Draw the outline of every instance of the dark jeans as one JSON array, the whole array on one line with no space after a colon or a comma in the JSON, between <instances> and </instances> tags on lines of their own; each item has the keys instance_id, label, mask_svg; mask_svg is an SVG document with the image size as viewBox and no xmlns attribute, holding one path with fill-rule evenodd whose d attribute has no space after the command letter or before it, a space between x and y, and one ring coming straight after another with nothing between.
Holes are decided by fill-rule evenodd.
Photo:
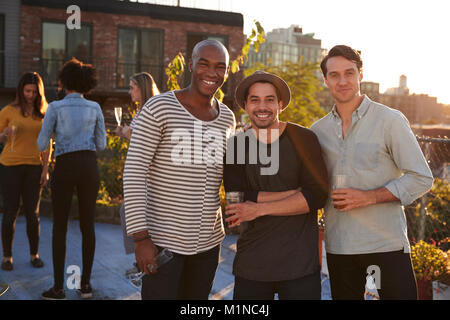
<instances>
[{"instance_id":1,"label":"dark jeans","mask_svg":"<svg viewBox=\"0 0 450 320\"><path fill-rule=\"evenodd\" d=\"M4 211L2 221L2 235L3 253L4 257L12 257L12 247L16 221L19 210L20 198L22 198L23 207L27 223L27 233L29 241L30 254L34 255L38 253L40 230L39 205L40 195L40 179L43 168L39 165L19 165L15 166L2 166L2 187L4 207Z\"/></svg>"},{"instance_id":2,"label":"dark jeans","mask_svg":"<svg viewBox=\"0 0 450 320\"><path fill-rule=\"evenodd\" d=\"M411 260L410 254L401 250L393 252L367 254L353 255L339 255L327 253L327 262L330 278L331 291L333 300L360 300L364 299L367 272L368 266L378 266L380 272L379 279L380 288L376 288L381 299L393 299L398 300L402 299L417 300L417 291L416 282ZM376 279L376 273L372 276Z\"/></svg>"},{"instance_id":3,"label":"dark jeans","mask_svg":"<svg viewBox=\"0 0 450 320\"><path fill-rule=\"evenodd\" d=\"M91 151L79 151L61 155L57 157L54 171L51 182L53 213L53 235L52 240L55 289L63 289L65 259L66 251L66 237L68 226L70 210L74 188L76 188L77 192L80 222L80 226L82 237L82 252L83 268L81 280L82 285L89 284L94 257L95 249L95 240L94 219L96 200L99 187L99 176L95 152Z\"/></svg>"},{"instance_id":4,"label":"dark jeans","mask_svg":"<svg viewBox=\"0 0 450 320\"><path fill-rule=\"evenodd\" d=\"M219 261L220 249L220 245L208 251L193 255L182 255L174 253L174 257L167 263L159 268L157 274L145 275L143 278L141 294L143 300L173 300L177 299L182 300L207 300L212 287L214 278ZM159 251L162 248L158 247Z\"/></svg>"},{"instance_id":5,"label":"dark jeans","mask_svg":"<svg viewBox=\"0 0 450 320\"><path fill-rule=\"evenodd\" d=\"M235 278L235 282L233 300L274 300L274 293L278 293L278 298L281 300L321 300L321 285L320 272L313 273L314 274L291 280L270 282L260 281L254 281L241 278L237 276Z\"/></svg>"}]
</instances>

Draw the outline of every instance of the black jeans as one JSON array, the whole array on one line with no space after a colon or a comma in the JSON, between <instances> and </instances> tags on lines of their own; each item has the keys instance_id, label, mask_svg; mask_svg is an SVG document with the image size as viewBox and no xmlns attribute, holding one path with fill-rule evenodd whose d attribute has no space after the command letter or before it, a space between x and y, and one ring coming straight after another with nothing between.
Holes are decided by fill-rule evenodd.
<instances>
[{"instance_id":1,"label":"black jeans","mask_svg":"<svg viewBox=\"0 0 450 320\"><path fill-rule=\"evenodd\" d=\"M235 278L235 282L233 298L235 300L274 300L274 293L278 293L278 298L281 300L321 300L321 285L320 272L317 272L300 278L291 280L270 282L260 281L254 281L241 278L237 276Z\"/></svg>"},{"instance_id":2,"label":"black jeans","mask_svg":"<svg viewBox=\"0 0 450 320\"><path fill-rule=\"evenodd\" d=\"M79 151L61 155L56 158L55 170L53 174L51 183L53 214L53 235L52 240L55 289L63 289L65 259L66 251L66 237L68 226L70 210L74 188L77 190L81 235L82 233L82 252L83 268L81 280L82 285L89 284L94 257L95 249L95 240L94 219L96 200L99 187L99 176L95 152L91 151Z\"/></svg>"},{"instance_id":3,"label":"black jeans","mask_svg":"<svg viewBox=\"0 0 450 320\"><path fill-rule=\"evenodd\" d=\"M39 165L19 165L15 166L2 166L2 187L4 207L4 211L2 221L2 233L3 257L12 257L12 248L16 221L19 210L20 198L22 198L23 207L27 223L27 232L30 250L30 254L34 255L38 253L40 230L39 205L40 195L40 179L43 168Z\"/></svg>"},{"instance_id":4,"label":"black jeans","mask_svg":"<svg viewBox=\"0 0 450 320\"><path fill-rule=\"evenodd\" d=\"M142 300L203 300L207 300L212 287L214 278L219 261L220 249L220 245L208 251L193 255L182 255L174 253L174 257L170 261L159 268L156 274L146 275L143 278L141 293ZM159 251L162 248L158 247Z\"/></svg>"},{"instance_id":5,"label":"black jeans","mask_svg":"<svg viewBox=\"0 0 450 320\"><path fill-rule=\"evenodd\" d=\"M378 281L380 287L377 289L380 299L391 299L398 300L402 299L417 300L417 289L416 282L411 260L410 254L400 251L381 253L350 255L339 255L327 253L327 262L330 278L331 291L333 300L363 300L364 296L367 274L369 266L377 266L380 273ZM377 275L373 273L375 280L375 285Z\"/></svg>"}]
</instances>

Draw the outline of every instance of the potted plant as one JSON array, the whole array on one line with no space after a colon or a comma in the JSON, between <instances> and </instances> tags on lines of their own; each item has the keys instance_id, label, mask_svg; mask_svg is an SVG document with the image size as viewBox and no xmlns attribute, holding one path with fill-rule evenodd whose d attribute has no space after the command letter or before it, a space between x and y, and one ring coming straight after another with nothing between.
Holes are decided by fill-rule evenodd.
<instances>
[{"instance_id":1,"label":"potted plant","mask_svg":"<svg viewBox=\"0 0 450 320\"><path fill-rule=\"evenodd\" d=\"M433 244L427 243L421 240L411 247L411 256L415 274L416 276L419 300L432 300L432 281L436 280L450 273L450 258L448 252L444 252Z\"/></svg>"}]
</instances>

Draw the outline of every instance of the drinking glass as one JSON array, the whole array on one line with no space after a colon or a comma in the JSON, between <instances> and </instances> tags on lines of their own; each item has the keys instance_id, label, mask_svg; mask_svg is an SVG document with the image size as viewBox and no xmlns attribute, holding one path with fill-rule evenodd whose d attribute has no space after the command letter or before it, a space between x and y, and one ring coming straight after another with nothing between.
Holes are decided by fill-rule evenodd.
<instances>
[{"instance_id":1,"label":"drinking glass","mask_svg":"<svg viewBox=\"0 0 450 320\"><path fill-rule=\"evenodd\" d=\"M14 152L15 152L14 147L14 143L17 130L17 126L13 124L11 126L11 150L9 151Z\"/></svg>"},{"instance_id":2,"label":"drinking glass","mask_svg":"<svg viewBox=\"0 0 450 320\"><path fill-rule=\"evenodd\" d=\"M170 261L173 257L174 256L172 252L165 248L155 257L156 263L158 268ZM131 274L129 277L131 284L137 288L139 288L142 284L142 279L145 275L145 272L141 271L141 272L135 274ZM151 272L155 269L153 265L148 265L148 267Z\"/></svg>"},{"instance_id":3,"label":"drinking glass","mask_svg":"<svg viewBox=\"0 0 450 320\"><path fill-rule=\"evenodd\" d=\"M231 204L243 202L244 194L243 192L237 191L232 191L230 192L226 192L226 198L227 204Z\"/></svg>"},{"instance_id":4,"label":"drinking glass","mask_svg":"<svg viewBox=\"0 0 450 320\"><path fill-rule=\"evenodd\" d=\"M226 192L226 200L227 204L234 204L244 202L244 192L236 191L232 191L230 192ZM246 224L244 221L243 226L238 225L229 229L232 234L239 233L246 228Z\"/></svg>"},{"instance_id":5,"label":"drinking glass","mask_svg":"<svg viewBox=\"0 0 450 320\"><path fill-rule=\"evenodd\" d=\"M332 181L332 190L334 190L348 187L348 181L349 176L345 175L334 175Z\"/></svg>"},{"instance_id":6,"label":"drinking glass","mask_svg":"<svg viewBox=\"0 0 450 320\"><path fill-rule=\"evenodd\" d=\"M345 175L334 175L332 179L332 190L340 189L345 188L349 186L348 184L349 176ZM342 209L342 206L339 206L335 205L334 207L337 209Z\"/></svg>"},{"instance_id":7,"label":"drinking glass","mask_svg":"<svg viewBox=\"0 0 450 320\"><path fill-rule=\"evenodd\" d=\"M118 124L118 126L120 126L122 118L122 107L116 107L114 108L115 116L116 120Z\"/></svg>"}]
</instances>

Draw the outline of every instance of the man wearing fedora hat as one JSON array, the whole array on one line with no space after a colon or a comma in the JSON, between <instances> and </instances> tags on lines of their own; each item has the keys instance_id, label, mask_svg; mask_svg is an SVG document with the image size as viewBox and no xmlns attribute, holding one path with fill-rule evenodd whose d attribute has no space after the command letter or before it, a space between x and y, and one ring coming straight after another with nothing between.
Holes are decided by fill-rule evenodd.
<instances>
[{"instance_id":1,"label":"man wearing fedora hat","mask_svg":"<svg viewBox=\"0 0 450 320\"><path fill-rule=\"evenodd\" d=\"M276 75L260 71L256 71L240 83L236 90L236 101L248 114L252 127L248 131L239 133L228 142L224 173L224 183L226 191L243 191L245 202L226 205L226 220L231 227L243 224L237 244L237 250L232 270L235 276L234 299L272 299L277 292L279 299L321 299L320 270L318 251L318 239L317 210L323 207L328 195L328 185L327 172L317 138L313 132L296 124L279 121L279 115L289 104L291 96L289 88L285 81ZM277 170L265 170L269 165Z\"/></svg>"}]
</instances>

